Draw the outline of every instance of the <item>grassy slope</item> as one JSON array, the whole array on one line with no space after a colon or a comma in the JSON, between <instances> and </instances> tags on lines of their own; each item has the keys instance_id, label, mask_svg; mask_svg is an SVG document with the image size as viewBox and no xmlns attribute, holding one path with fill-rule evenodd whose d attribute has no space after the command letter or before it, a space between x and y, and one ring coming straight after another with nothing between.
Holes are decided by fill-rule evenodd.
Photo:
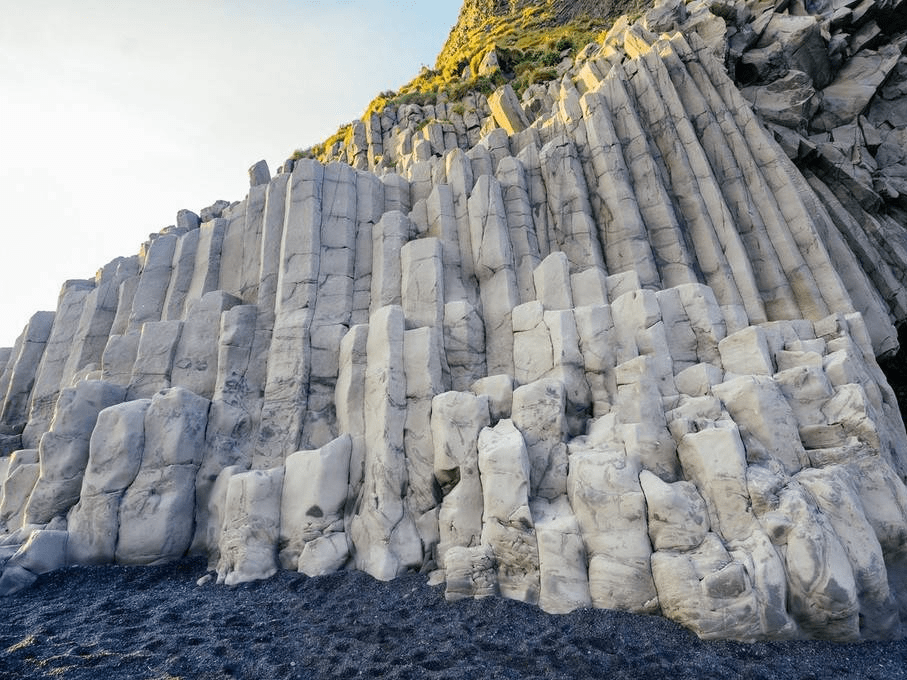
<instances>
[{"instance_id":1,"label":"grassy slope","mask_svg":"<svg viewBox=\"0 0 907 680\"><path fill-rule=\"evenodd\" d=\"M456 104L473 91L487 95L509 81L519 95L532 84L549 81L557 77L556 67L566 57L572 57L588 43L600 40L619 15L639 13L641 0L567 2L563 0L492 2L477 0L467 0L460 12L460 16L437 60L434 69L426 69L397 91L383 92L372 101L363 115L364 119L387 108L407 104L430 105L442 100ZM295 153L294 157L313 157L325 160L327 151L340 141L348 143L353 130L349 123L321 144ZM490 50L496 50L500 69L478 76L479 66Z\"/></svg>"}]
</instances>

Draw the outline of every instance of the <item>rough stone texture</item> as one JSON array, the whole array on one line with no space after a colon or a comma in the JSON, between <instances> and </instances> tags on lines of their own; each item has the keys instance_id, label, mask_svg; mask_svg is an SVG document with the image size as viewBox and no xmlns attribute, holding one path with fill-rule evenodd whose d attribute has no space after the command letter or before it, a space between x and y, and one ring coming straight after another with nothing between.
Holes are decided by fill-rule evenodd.
<instances>
[{"instance_id":1,"label":"rough stone texture","mask_svg":"<svg viewBox=\"0 0 907 680\"><path fill-rule=\"evenodd\" d=\"M40 475L25 507L24 521L28 524L44 525L57 516L63 514L78 501L84 474L89 458L91 437L100 413L108 407L123 401L125 390L121 387L100 381L83 381L74 387L63 390L57 402L51 429L42 436L39 451Z\"/></svg>"},{"instance_id":2,"label":"rough stone texture","mask_svg":"<svg viewBox=\"0 0 907 680\"><path fill-rule=\"evenodd\" d=\"M145 440L140 469L124 494L120 504L120 520L116 552L116 562L127 564L153 564L178 558L186 552L192 538L192 527L195 510L195 479L204 449L204 437L210 401L178 387L161 391L154 396L144 418Z\"/></svg>"},{"instance_id":3,"label":"rough stone texture","mask_svg":"<svg viewBox=\"0 0 907 680\"><path fill-rule=\"evenodd\" d=\"M343 529L343 513L348 495L348 482L352 439L348 434L317 450L296 452L287 458L281 499L280 516L279 555L281 567L300 571L311 576L334 571L345 563L349 554ZM334 559L324 560L316 544L330 539L342 542L341 549L336 551Z\"/></svg>"},{"instance_id":4,"label":"rough stone texture","mask_svg":"<svg viewBox=\"0 0 907 680\"><path fill-rule=\"evenodd\" d=\"M413 515L404 497L408 479L403 440L406 409L406 384L402 358L404 326L403 310L398 306L384 306L372 314L369 326L364 402L366 439L370 443L366 452L363 483L351 525L351 539L356 548L356 567L380 580L390 580L407 569L420 566L422 562L422 545Z\"/></svg>"},{"instance_id":5,"label":"rough stone texture","mask_svg":"<svg viewBox=\"0 0 907 680\"><path fill-rule=\"evenodd\" d=\"M145 445L145 415L151 403L150 399L141 399L109 407L100 412L90 442L88 463L85 470L79 501L67 515L69 538L68 549L69 559L78 564L110 563L114 560L119 524L119 507L124 492L133 482L140 469Z\"/></svg>"},{"instance_id":6,"label":"rough stone texture","mask_svg":"<svg viewBox=\"0 0 907 680\"><path fill-rule=\"evenodd\" d=\"M480 433L478 443L478 457L484 500L482 543L491 546L495 561L499 591L503 596L536 604L539 594L539 560L537 543L529 505L529 460L523 437L510 420L504 419L493 428L486 428Z\"/></svg>"},{"instance_id":7,"label":"rough stone texture","mask_svg":"<svg viewBox=\"0 0 907 680\"><path fill-rule=\"evenodd\" d=\"M229 478L224 505L224 514L219 546L220 560L217 567L217 581L229 585L269 578L277 571L277 544L280 522L281 494L284 472L282 467L265 470L254 470L233 475Z\"/></svg>"},{"instance_id":8,"label":"rough stone texture","mask_svg":"<svg viewBox=\"0 0 907 680\"><path fill-rule=\"evenodd\" d=\"M905 25L879 3L700 4L671 0L617 21L601 45L587 46L555 66L556 80L531 85L517 102L510 84L488 98L474 91L458 102L395 106L371 113L322 156L288 162L273 179L262 162L253 166L245 199L178 215L176 226L151 235L136 257L113 260L91 280L65 283L56 312L37 313L13 348L0 349L0 534L0 593L28 586L40 571L70 563L155 563L204 552L224 584L266 578L280 567L314 576L355 567L384 580L418 569L445 583L447 600L503 594L559 613L590 606L663 614L709 639L897 639L907 619L907 437L895 394L876 361L897 349L897 326L907 321L907 155ZM604 10L604 2L559 3L552 17ZM494 3L494 16L530 5Z\"/></svg>"}]
</instances>

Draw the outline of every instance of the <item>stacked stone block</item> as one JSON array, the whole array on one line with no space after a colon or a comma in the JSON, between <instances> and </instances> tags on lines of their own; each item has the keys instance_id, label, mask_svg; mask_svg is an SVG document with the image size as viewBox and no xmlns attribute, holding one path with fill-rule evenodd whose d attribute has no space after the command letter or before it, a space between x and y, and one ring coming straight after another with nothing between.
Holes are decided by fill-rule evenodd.
<instances>
[{"instance_id":1,"label":"stacked stone block","mask_svg":"<svg viewBox=\"0 0 907 680\"><path fill-rule=\"evenodd\" d=\"M136 257L111 262L93 280L66 283L55 313L35 314L15 347L0 353L0 454L0 583L0 593L12 592L52 565L114 562L143 565L203 552L223 584L266 578L282 567L314 576L353 567L385 580L419 569L446 583L447 599L502 594L560 613L591 605L668 616L707 638L763 639L808 636L845 640L897 637L907 616L907 438L895 398L874 358L895 347L891 311L903 306L898 269L881 260L866 273L861 262L878 248L841 210L813 210L833 203L820 179L799 177L697 37L660 39L638 27L624 35L625 53L591 54L576 76L551 89L551 107L530 122L495 112L511 98L473 96L461 115L445 104L385 111L355 124L340 162L299 161L274 177L256 164L248 196L153 236ZM396 172L373 173L388 158Z\"/></svg>"}]
</instances>

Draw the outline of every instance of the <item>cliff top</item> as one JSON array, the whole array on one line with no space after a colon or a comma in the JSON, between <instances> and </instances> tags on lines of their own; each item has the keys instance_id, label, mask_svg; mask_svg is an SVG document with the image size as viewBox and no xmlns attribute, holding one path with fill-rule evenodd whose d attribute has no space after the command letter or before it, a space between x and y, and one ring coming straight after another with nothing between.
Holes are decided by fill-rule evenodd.
<instances>
[{"instance_id":1,"label":"cliff top","mask_svg":"<svg viewBox=\"0 0 907 680\"><path fill-rule=\"evenodd\" d=\"M487 46L497 38L527 38L522 34L528 29L554 29L576 23L590 27L598 24L605 28L609 19L640 9L640 2L635 0L465 0L456 23L438 57L435 69L442 71L463 60L471 58L476 50Z\"/></svg>"}]
</instances>

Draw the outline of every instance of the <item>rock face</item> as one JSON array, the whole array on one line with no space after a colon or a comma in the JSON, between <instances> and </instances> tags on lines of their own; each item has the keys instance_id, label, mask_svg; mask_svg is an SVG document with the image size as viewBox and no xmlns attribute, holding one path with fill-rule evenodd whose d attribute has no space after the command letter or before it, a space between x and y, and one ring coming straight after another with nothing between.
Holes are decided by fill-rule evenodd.
<instances>
[{"instance_id":1,"label":"rock face","mask_svg":"<svg viewBox=\"0 0 907 680\"><path fill-rule=\"evenodd\" d=\"M178 225L153 236L136 257L111 262L92 280L65 283L56 312L35 314L14 347L0 352L0 593L13 593L46 571L68 564L151 564L203 552L226 585L267 577L282 567L314 576L353 567L385 581L411 570L433 571L451 599L502 594L560 613L590 606L663 614L709 639L897 638L907 618L907 435L894 394L876 360L897 349L897 325L907 321L907 244L902 193L906 120L897 112L907 92L902 39L884 33L867 8L830 3L820 15L776 13L771 5L697 5L668 1L631 23L625 18L522 104L509 84L490 99L471 93L463 105L403 106L360 121L333 163L302 159L272 176L263 162L250 168L250 193L243 201L179 214ZM856 49L854 58L834 60L836 39ZM743 95L724 69L749 80Z\"/></svg>"}]
</instances>

